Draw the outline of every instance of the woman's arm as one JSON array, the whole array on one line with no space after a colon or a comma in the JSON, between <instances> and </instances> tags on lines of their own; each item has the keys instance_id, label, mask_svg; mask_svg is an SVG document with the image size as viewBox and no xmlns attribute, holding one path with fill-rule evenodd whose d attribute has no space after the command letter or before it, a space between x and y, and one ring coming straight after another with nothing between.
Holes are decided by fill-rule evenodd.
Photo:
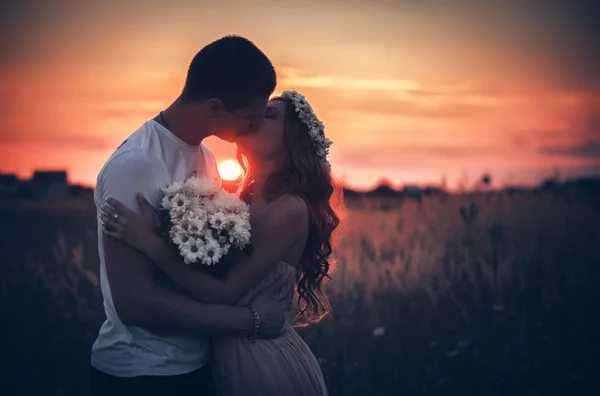
<instances>
[{"instance_id":1,"label":"woman's arm","mask_svg":"<svg viewBox=\"0 0 600 396\"><path fill-rule=\"evenodd\" d=\"M202 302L214 304L232 304L239 300L273 269L293 245L308 226L308 210L303 200L292 196L284 196L273 202L268 212L252 230L253 254L249 257L240 253L236 259L236 265L222 280L184 264L181 256L158 235L148 244L148 248L145 252L155 264L163 270L172 280L178 284L193 298Z\"/></svg>"},{"instance_id":2,"label":"woman's arm","mask_svg":"<svg viewBox=\"0 0 600 396\"><path fill-rule=\"evenodd\" d=\"M177 334L192 334L196 332L200 334L217 335L229 334L236 335L253 335L255 330L254 317L248 307L237 307L222 305L203 304L186 296L158 286L152 280L152 266L146 256L115 240L106 237L106 268L117 313L124 324L131 326L140 326L150 329ZM280 279L256 297L251 303L260 316L260 323L258 336L262 338L274 338L280 336L285 320L285 309L288 302L282 299L274 299L279 289L285 285L285 279Z\"/></svg>"},{"instance_id":3,"label":"woman's arm","mask_svg":"<svg viewBox=\"0 0 600 396\"><path fill-rule=\"evenodd\" d=\"M257 224L253 225L252 234L253 253L250 257L240 254L235 266L224 278L220 279L184 264L182 257L165 241L155 233L148 215L149 205L143 198L139 199L143 214L139 215L126 208L117 201L109 199L103 207L102 220L115 231L107 231L108 235L121 240L143 252L176 283L180 285L192 298L202 302L214 304L233 304L250 290L274 268L298 239L308 231L309 218L308 209L303 199L289 195L284 195L271 203L268 211Z\"/></svg>"}]
</instances>

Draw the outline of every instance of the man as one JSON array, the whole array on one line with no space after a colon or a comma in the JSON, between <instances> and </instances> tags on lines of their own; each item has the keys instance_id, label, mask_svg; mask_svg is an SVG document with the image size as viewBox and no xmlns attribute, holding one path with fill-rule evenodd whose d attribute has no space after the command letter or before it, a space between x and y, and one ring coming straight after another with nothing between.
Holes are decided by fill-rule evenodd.
<instances>
[{"instance_id":1,"label":"man","mask_svg":"<svg viewBox=\"0 0 600 396\"><path fill-rule=\"evenodd\" d=\"M254 316L250 309L242 307L207 305L199 303L169 288L159 286L155 281L165 279L143 254L103 234L103 227L99 219L99 251L101 266L101 285L107 317L92 348L91 391L93 395L137 394L142 395L208 395L213 393L208 334L252 334L254 330ZM140 191L157 211L160 206L161 189L175 181L183 181L194 174L218 176L214 157L201 141L212 134L232 143L238 135L250 132L260 126L268 99L275 89L276 75L271 62L253 43L239 36L227 36L204 47L192 60L182 93L170 106L131 135L112 155L99 174L95 196L98 213L108 195L117 199L133 210L140 211L135 196ZM284 323L284 314L288 302L275 300L277 285L256 298L253 304L260 317L259 335L266 338L278 336Z\"/></svg>"}]
</instances>

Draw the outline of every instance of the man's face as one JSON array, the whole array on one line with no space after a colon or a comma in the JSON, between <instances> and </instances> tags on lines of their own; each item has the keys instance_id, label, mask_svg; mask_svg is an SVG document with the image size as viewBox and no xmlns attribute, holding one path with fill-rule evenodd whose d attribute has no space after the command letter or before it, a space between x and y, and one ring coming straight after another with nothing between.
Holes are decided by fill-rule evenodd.
<instances>
[{"instance_id":1,"label":"man's face","mask_svg":"<svg viewBox=\"0 0 600 396\"><path fill-rule=\"evenodd\" d=\"M235 110L230 110L224 109L223 113L219 116L214 131L214 135L226 141L233 143L239 136L251 133L256 130L262 124L263 120L264 112L267 106L268 98L254 98L249 105Z\"/></svg>"}]
</instances>

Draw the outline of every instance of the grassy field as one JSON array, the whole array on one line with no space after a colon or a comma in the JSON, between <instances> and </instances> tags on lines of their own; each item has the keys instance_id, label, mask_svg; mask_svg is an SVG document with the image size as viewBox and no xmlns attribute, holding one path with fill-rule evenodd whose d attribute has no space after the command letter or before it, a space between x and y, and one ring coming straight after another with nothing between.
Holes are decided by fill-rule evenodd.
<instances>
[{"instance_id":1,"label":"grassy field","mask_svg":"<svg viewBox=\"0 0 600 396\"><path fill-rule=\"evenodd\" d=\"M594 383L595 359L600 351L596 321L600 291L600 220L599 197L566 197L561 194L528 192L521 194L490 193L384 201L356 199L350 202L336 254L337 264L327 290L334 307L334 313L317 325L298 330L320 360L331 395L548 395L587 394ZM3 390L19 395L85 395L90 348L104 316L97 275L98 267L95 216L89 203L8 204L0 202L0 316Z\"/></svg>"}]
</instances>

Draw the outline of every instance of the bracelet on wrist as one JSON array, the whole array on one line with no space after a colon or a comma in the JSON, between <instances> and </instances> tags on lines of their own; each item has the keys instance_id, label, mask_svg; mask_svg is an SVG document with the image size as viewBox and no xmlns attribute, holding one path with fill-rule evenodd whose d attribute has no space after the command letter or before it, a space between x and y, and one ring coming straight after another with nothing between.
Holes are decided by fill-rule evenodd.
<instances>
[{"instance_id":1,"label":"bracelet on wrist","mask_svg":"<svg viewBox=\"0 0 600 396\"><path fill-rule=\"evenodd\" d=\"M249 308L253 315L254 319L254 327L253 334L249 336L248 337L251 343L254 343L258 337L258 334L260 326L260 318L258 314L252 305L248 304L247 307Z\"/></svg>"}]
</instances>

